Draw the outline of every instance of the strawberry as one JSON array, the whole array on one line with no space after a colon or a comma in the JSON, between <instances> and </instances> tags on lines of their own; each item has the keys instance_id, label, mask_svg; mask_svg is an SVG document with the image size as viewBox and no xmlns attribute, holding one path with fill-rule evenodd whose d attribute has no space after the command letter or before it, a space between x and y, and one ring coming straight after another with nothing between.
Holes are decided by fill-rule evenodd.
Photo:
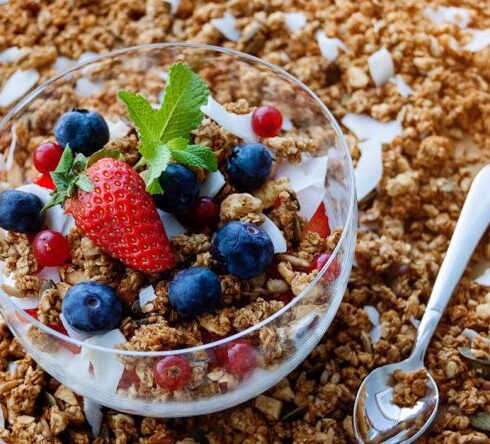
<instances>
[{"instance_id":1,"label":"strawberry","mask_svg":"<svg viewBox=\"0 0 490 444\"><path fill-rule=\"evenodd\" d=\"M173 266L174 261L169 242L152 198L146 191L143 179L126 163L110 158L102 158L91 165L85 172L93 185L93 191L84 191L81 187L66 203L66 210L73 215L77 227L97 245L111 255L133 268L146 272L162 272Z\"/></svg>"},{"instance_id":2,"label":"strawberry","mask_svg":"<svg viewBox=\"0 0 490 444\"><path fill-rule=\"evenodd\" d=\"M322 202L308 223L306 224L305 229L306 232L310 231L318 233L322 238L327 238L330 234L330 230L328 218L326 214L325 204Z\"/></svg>"}]
</instances>

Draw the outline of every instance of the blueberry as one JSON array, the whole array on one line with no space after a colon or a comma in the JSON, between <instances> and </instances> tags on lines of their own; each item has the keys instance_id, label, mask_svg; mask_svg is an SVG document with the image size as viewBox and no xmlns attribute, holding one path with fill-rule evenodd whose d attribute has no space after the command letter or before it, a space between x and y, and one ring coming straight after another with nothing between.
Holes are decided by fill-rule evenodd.
<instances>
[{"instance_id":1,"label":"blueberry","mask_svg":"<svg viewBox=\"0 0 490 444\"><path fill-rule=\"evenodd\" d=\"M39 197L31 193L15 190L8 190L0 193L0 227L6 230L15 232L32 234L38 232L44 224L45 216L40 213L43 203Z\"/></svg>"},{"instance_id":2,"label":"blueberry","mask_svg":"<svg viewBox=\"0 0 490 444\"><path fill-rule=\"evenodd\" d=\"M240 278L245 279L253 278L264 272L273 259L274 253L273 245L271 239L263 229L253 224L245 222L233 221L227 223L216 232L213 241L212 249L214 257L221 263L222 263L228 272Z\"/></svg>"},{"instance_id":3,"label":"blueberry","mask_svg":"<svg viewBox=\"0 0 490 444\"><path fill-rule=\"evenodd\" d=\"M243 143L235 147L232 152L227 161L227 168L230 178L231 183L239 190L250 190L258 188L263 184L270 174L272 166L273 159L270 153L265 146L259 143Z\"/></svg>"},{"instance_id":4,"label":"blueberry","mask_svg":"<svg viewBox=\"0 0 490 444\"><path fill-rule=\"evenodd\" d=\"M173 308L179 313L184 316L195 316L209 312L219 306L221 299L221 287L220 282L216 274L207 268L199 267L192 267L178 273L169 284L169 300Z\"/></svg>"},{"instance_id":5,"label":"blueberry","mask_svg":"<svg viewBox=\"0 0 490 444\"><path fill-rule=\"evenodd\" d=\"M105 332L113 329L118 326L122 316L122 307L120 299L114 289L105 284L97 282L84 282L74 285L66 294L62 303L62 313L68 323L74 330L84 332Z\"/></svg>"},{"instance_id":6,"label":"blueberry","mask_svg":"<svg viewBox=\"0 0 490 444\"><path fill-rule=\"evenodd\" d=\"M75 109L62 115L58 120L55 127L55 136L59 144L64 148L69 144L70 148L76 153L81 153L88 156L101 149L109 140L109 128L104 118L98 112L84 109Z\"/></svg>"},{"instance_id":7,"label":"blueberry","mask_svg":"<svg viewBox=\"0 0 490 444\"><path fill-rule=\"evenodd\" d=\"M153 196L157 207L165 211L177 214L187 211L197 198L200 190L200 185L196 173L190 169L180 164L170 164L160 177L159 181L164 191L164 194Z\"/></svg>"}]
</instances>

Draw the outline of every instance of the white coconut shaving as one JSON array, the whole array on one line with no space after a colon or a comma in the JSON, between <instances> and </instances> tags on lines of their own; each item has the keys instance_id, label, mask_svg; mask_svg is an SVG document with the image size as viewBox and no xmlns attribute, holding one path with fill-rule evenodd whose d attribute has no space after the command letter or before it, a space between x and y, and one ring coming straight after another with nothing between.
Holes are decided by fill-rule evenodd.
<instances>
[{"instance_id":1,"label":"white coconut shaving","mask_svg":"<svg viewBox=\"0 0 490 444\"><path fill-rule=\"evenodd\" d=\"M96 403L92 400L88 398L84 397L83 400L83 408L86 419L92 430L93 436L96 437L99 435L101 428L103 418L103 414L100 405Z\"/></svg>"},{"instance_id":2,"label":"white coconut shaving","mask_svg":"<svg viewBox=\"0 0 490 444\"><path fill-rule=\"evenodd\" d=\"M10 47L0 52L0 63L13 63L17 61L22 57L23 57L26 52L25 50L22 50L17 47Z\"/></svg>"},{"instance_id":3,"label":"white coconut shaving","mask_svg":"<svg viewBox=\"0 0 490 444\"><path fill-rule=\"evenodd\" d=\"M347 46L338 38L330 38L326 36L325 32L321 31L316 32L316 37L322 56L331 62L337 58L339 52L339 48L344 51L348 50Z\"/></svg>"},{"instance_id":4,"label":"white coconut shaving","mask_svg":"<svg viewBox=\"0 0 490 444\"><path fill-rule=\"evenodd\" d=\"M480 285L485 286L490 286L490 268L487 268L483 270L483 271L479 276L474 279L474 281Z\"/></svg>"},{"instance_id":5,"label":"white coconut shaving","mask_svg":"<svg viewBox=\"0 0 490 444\"><path fill-rule=\"evenodd\" d=\"M304 217L308 220L310 220L322 202L325 196L326 192L325 188L322 186L310 186L296 192L297 198L300 204L300 209L298 212L298 214Z\"/></svg>"},{"instance_id":6,"label":"white coconut shaving","mask_svg":"<svg viewBox=\"0 0 490 444\"><path fill-rule=\"evenodd\" d=\"M37 277L44 280L52 281L55 283L61 282L59 267L43 267L39 273L37 273Z\"/></svg>"},{"instance_id":7,"label":"white coconut shaving","mask_svg":"<svg viewBox=\"0 0 490 444\"><path fill-rule=\"evenodd\" d=\"M412 315L410 318L410 321L414 327L414 328L418 329L420 325L421 321L417 319L415 319Z\"/></svg>"},{"instance_id":8,"label":"white coconut shaving","mask_svg":"<svg viewBox=\"0 0 490 444\"><path fill-rule=\"evenodd\" d=\"M73 59L63 56L58 56L54 64L53 63L52 68L55 72L60 73L67 71L74 67L77 63L77 61Z\"/></svg>"},{"instance_id":9,"label":"white coconut shaving","mask_svg":"<svg viewBox=\"0 0 490 444\"><path fill-rule=\"evenodd\" d=\"M306 26L307 20L305 14L301 12L291 12L287 13L284 13L285 23L289 30L294 33L302 29Z\"/></svg>"},{"instance_id":10,"label":"white coconut shaving","mask_svg":"<svg viewBox=\"0 0 490 444\"><path fill-rule=\"evenodd\" d=\"M323 156L321 157L315 157L305 158L298 164L292 164L288 162L283 162L279 164L276 170L275 178L287 177L291 188L296 192L311 186L323 187L325 183L326 173L327 175L328 156Z\"/></svg>"},{"instance_id":11,"label":"white coconut shaving","mask_svg":"<svg viewBox=\"0 0 490 444\"><path fill-rule=\"evenodd\" d=\"M88 51L81 54L77 62L77 64L79 64L92 60L98 56L100 55L94 52Z\"/></svg>"},{"instance_id":12,"label":"white coconut shaving","mask_svg":"<svg viewBox=\"0 0 490 444\"><path fill-rule=\"evenodd\" d=\"M174 236L186 233L186 229L179 223L175 216L170 213L165 212L159 209L158 208L158 213L164 227L167 237L170 238Z\"/></svg>"},{"instance_id":13,"label":"white coconut shaving","mask_svg":"<svg viewBox=\"0 0 490 444\"><path fill-rule=\"evenodd\" d=\"M37 296L25 297L18 297L10 296L10 301L14 302L20 309L24 310L28 310L35 309L39 307L39 299Z\"/></svg>"},{"instance_id":14,"label":"white coconut shaving","mask_svg":"<svg viewBox=\"0 0 490 444\"><path fill-rule=\"evenodd\" d=\"M93 368L94 376L101 391L112 394L116 393L119 382L124 370L124 364L122 364L114 353L107 353L86 347L82 347L80 357L86 362L90 362ZM85 343L99 346L111 349L118 345L124 344L126 340L120 329L114 329L102 335L96 335L86 340Z\"/></svg>"},{"instance_id":15,"label":"white coconut shaving","mask_svg":"<svg viewBox=\"0 0 490 444\"><path fill-rule=\"evenodd\" d=\"M252 113L244 114L239 115L228 111L218 102L209 95L208 103L200 108L202 109L200 110L221 126L227 131L242 139L246 142L252 142L257 141L257 137L252 128Z\"/></svg>"},{"instance_id":16,"label":"white coconut shaving","mask_svg":"<svg viewBox=\"0 0 490 444\"><path fill-rule=\"evenodd\" d=\"M407 84L401 75L397 75L391 78L390 77L389 82L394 84L397 86L397 90L399 94L403 97L407 97L413 94L413 91L411 87Z\"/></svg>"},{"instance_id":17,"label":"white coconut shaving","mask_svg":"<svg viewBox=\"0 0 490 444\"><path fill-rule=\"evenodd\" d=\"M62 232L66 222L68 216L64 212L63 208L59 205L49 208L46 212L46 224L48 228L58 232ZM35 184L28 184L17 188L17 190L32 193L40 198L44 205L48 203L51 199L50 190Z\"/></svg>"},{"instance_id":18,"label":"white coconut shaving","mask_svg":"<svg viewBox=\"0 0 490 444\"><path fill-rule=\"evenodd\" d=\"M274 253L276 254L283 253L287 252L287 243L282 232L272 220L263 214L262 215L264 219L264 223L260 227L267 233L271 240L274 247Z\"/></svg>"},{"instance_id":19,"label":"white coconut shaving","mask_svg":"<svg viewBox=\"0 0 490 444\"><path fill-rule=\"evenodd\" d=\"M382 331L380 323L380 316L378 310L372 306L367 305L362 308L368 316L369 320L373 326L369 333L371 340L373 345L377 343L381 339L381 335Z\"/></svg>"},{"instance_id":20,"label":"white coconut shaving","mask_svg":"<svg viewBox=\"0 0 490 444\"><path fill-rule=\"evenodd\" d=\"M395 74L393 61L391 55L387 49L384 47L379 50L375 52L368 57L368 65L370 74L376 86L379 87L385 84L390 78L394 77Z\"/></svg>"},{"instance_id":21,"label":"white coconut shaving","mask_svg":"<svg viewBox=\"0 0 490 444\"><path fill-rule=\"evenodd\" d=\"M18 368L18 363L15 361L9 361L7 365L7 369L9 372L13 372L14 371Z\"/></svg>"},{"instance_id":22,"label":"white coconut shaving","mask_svg":"<svg viewBox=\"0 0 490 444\"><path fill-rule=\"evenodd\" d=\"M359 148L361 152L361 156L354 171L355 177L357 199L360 201L376 188L382 177L383 172L382 157L382 144L378 140L372 139L367 141L359 143Z\"/></svg>"},{"instance_id":23,"label":"white coconut shaving","mask_svg":"<svg viewBox=\"0 0 490 444\"><path fill-rule=\"evenodd\" d=\"M68 213L64 213L66 218L64 223L61 232L64 236L68 236L72 230L76 226L75 223L74 219L72 215Z\"/></svg>"},{"instance_id":24,"label":"white coconut shaving","mask_svg":"<svg viewBox=\"0 0 490 444\"><path fill-rule=\"evenodd\" d=\"M201 185L200 190L200 197L212 197L216 196L226 183L226 181L222 173L219 170L215 172L210 172L207 176L205 180Z\"/></svg>"},{"instance_id":25,"label":"white coconut shaving","mask_svg":"<svg viewBox=\"0 0 490 444\"><path fill-rule=\"evenodd\" d=\"M471 29L471 28L467 30L472 33L472 39L469 43L465 45L464 49L470 52L477 52L485 48L490 45L490 28L482 30L476 29Z\"/></svg>"},{"instance_id":26,"label":"white coconut shaving","mask_svg":"<svg viewBox=\"0 0 490 444\"><path fill-rule=\"evenodd\" d=\"M152 301L156 298L156 295L155 290L152 285L150 285L140 290L139 295L139 303L141 308L142 308L148 303Z\"/></svg>"},{"instance_id":27,"label":"white coconut shaving","mask_svg":"<svg viewBox=\"0 0 490 444\"><path fill-rule=\"evenodd\" d=\"M104 82L100 80L93 81L86 78L81 78L77 80L75 88L75 93L81 97L87 97L102 91L104 86Z\"/></svg>"},{"instance_id":28,"label":"white coconut shaving","mask_svg":"<svg viewBox=\"0 0 490 444\"><path fill-rule=\"evenodd\" d=\"M34 69L26 70L22 70L18 69L6 80L0 93L0 107L5 107L10 105L22 97L36 84L39 79L39 75L38 71Z\"/></svg>"},{"instance_id":29,"label":"white coconut shaving","mask_svg":"<svg viewBox=\"0 0 490 444\"><path fill-rule=\"evenodd\" d=\"M293 129L294 126L292 120L287 116L283 115L283 119L281 129L285 131L289 131L289 130Z\"/></svg>"},{"instance_id":30,"label":"white coconut shaving","mask_svg":"<svg viewBox=\"0 0 490 444\"><path fill-rule=\"evenodd\" d=\"M440 26L446 23L454 24L461 28L465 28L467 27L471 17L471 13L468 9L456 7L439 7L435 9L431 7L426 7L423 12L424 16L430 20L436 25Z\"/></svg>"},{"instance_id":31,"label":"white coconut shaving","mask_svg":"<svg viewBox=\"0 0 490 444\"><path fill-rule=\"evenodd\" d=\"M178 10L180 2L180 0L164 0L165 2L170 4L171 8L170 10L171 14L175 14Z\"/></svg>"},{"instance_id":32,"label":"white coconut shaving","mask_svg":"<svg viewBox=\"0 0 490 444\"><path fill-rule=\"evenodd\" d=\"M109 129L110 139L111 140L117 139L123 137L129 132L130 128L123 120L119 119L114 120L112 119L105 119Z\"/></svg>"},{"instance_id":33,"label":"white coconut shaving","mask_svg":"<svg viewBox=\"0 0 490 444\"><path fill-rule=\"evenodd\" d=\"M8 4L9 0L0 0L0 5L4 4Z\"/></svg>"},{"instance_id":34,"label":"white coconut shaving","mask_svg":"<svg viewBox=\"0 0 490 444\"><path fill-rule=\"evenodd\" d=\"M474 340L475 337L479 336L479 333L472 329L466 328L462 331L462 335L464 335L470 342Z\"/></svg>"},{"instance_id":35,"label":"white coconut shaving","mask_svg":"<svg viewBox=\"0 0 490 444\"><path fill-rule=\"evenodd\" d=\"M210 20L211 25L215 27L224 37L231 41L238 41L241 35L241 31L236 28L236 19L230 11L226 11L222 18L214 19Z\"/></svg>"},{"instance_id":36,"label":"white coconut shaving","mask_svg":"<svg viewBox=\"0 0 490 444\"><path fill-rule=\"evenodd\" d=\"M402 129L401 125L398 121L382 122L378 121L367 115L351 113L348 113L343 117L342 122L347 128L353 132L360 141L363 141L372 139L376 139L383 143L389 143L397 136L402 135Z\"/></svg>"},{"instance_id":37,"label":"white coconut shaving","mask_svg":"<svg viewBox=\"0 0 490 444\"><path fill-rule=\"evenodd\" d=\"M69 337L82 341L84 341L93 335L86 333L82 333L77 331L72 328L64 316L62 312L60 315L60 319L61 323L65 329Z\"/></svg>"}]
</instances>

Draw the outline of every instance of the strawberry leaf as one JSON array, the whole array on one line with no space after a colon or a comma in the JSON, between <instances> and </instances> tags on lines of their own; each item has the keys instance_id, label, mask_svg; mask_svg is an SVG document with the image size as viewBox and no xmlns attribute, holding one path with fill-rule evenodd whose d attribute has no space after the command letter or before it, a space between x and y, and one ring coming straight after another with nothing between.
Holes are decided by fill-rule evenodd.
<instances>
[{"instance_id":1,"label":"strawberry leaf","mask_svg":"<svg viewBox=\"0 0 490 444\"><path fill-rule=\"evenodd\" d=\"M67 145L63 152L63 153L57 166L55 170L55 172L64 173L68 173L72 167L74 160L72 151L69 146L70 145Z\"/></svg>"},{"instance_id":2,"label":"strawberry leaf","mask_svg":"<svg viewBox=\"0 0 490 444\"><path fill-rule=\"evenodd\" d=\"M87 167L88 168L99 160L103 158L113 158L117 160L119 160L121 156L120 152L116 150L106 149L102 149L92 154L87 160L86 168Z\"/></svg>"},{"instance_id":3,"label":"strawberry leaf","mask_svg":"<svg viewBox=\"0 0 490 444\"><path fill-rule=\"evenodd\" d=\"M84 191L89 192L93 192L94 188L94 186L92 182L86 173L87 172L84 172L80 173L76 182L77 186Z\"/></svg>"}]
</instances>

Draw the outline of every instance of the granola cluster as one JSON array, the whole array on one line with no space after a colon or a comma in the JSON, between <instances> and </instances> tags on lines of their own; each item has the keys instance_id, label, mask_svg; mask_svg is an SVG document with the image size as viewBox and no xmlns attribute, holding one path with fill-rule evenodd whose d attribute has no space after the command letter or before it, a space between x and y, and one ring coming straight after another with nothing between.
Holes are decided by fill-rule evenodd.
<instances>
[{"instance_id":1,"label":"granola cluster","mask_svg":"<svg viewBox=\"0 0 490 444\"><path fill-rule=\"evenodd\" d=\"M102 52L123 46L164 41L190 41L222 45L252 53L282 67L308 84L339 119L348 112L365 113L381 121L399 120L404 134L383 147L383 177L377 191L361 204L356 261L347 292L332 326L308 358L284 380L246 406L204 417L175 420L143 418L105 410L101 434L94 438L81 410L82 400L40 370L11 336L3 322L0 326L0 401L7 427L0 434L5 442L97 443L112 442L168 443L227 442L262 443L353 443L352 406L358 386L372 368L408 357L415 337L414 322L420 319L472 177L490 158L489 115L490 47L471 54L462 50L471 35L453 24L434 25L422 13L428 2L348 0L220 1L181 0L174 15L168 3L157 0L143 2L111 1L36 1L10 0L8 6L0 5L0 49L17 46L27 50L17 63L0 63L0 79L6 78L18 68L36 67L44 80L53 73L51 64L57 56L76 57L86 51ZM484 237L443 318L426 356L426 365L438 384L442 403L439 415L420 443L487 443L490 388L488 377L489 306L488 289L472 280L481 261L490 259L489 237ZM392 82L376 89L369 76L367 56L383 46L389 49L397 69L415 93L402 98ZM25 241L8 242L9 256L25 257L23 265L14 260L8 270L25 271L22 289L38 294L41 283L26 277L33 276ZM31 121L32 128L50 128L67 103L75 103L70 91L59 91L58 103L38 104L45 111ZM228 305L240 294L245 305L259 303L262 298L254 285L242 291L240 282L228 275L220 278ZM490 28L490 16L485 1L435 2L469 9L471 28ZM314 34L319 30L342 39L348 49L331 62L321 56ZM300 288L305 270L286 259L279 277L258 288L277 289L296 282ZM288 208L295 205L285 183L269 183L256 195L267 209L282 195ZM237 42L228 41L209 21L232 11L242 32ZM215 334L226 334L237 319L223 310L219 319L199 318L199 324ZM120 270L120 286L132 303L145 278L129 270ZM259 337L269 360L289 344L275 337L277 331L262 330ZM303 11L308 21L296 34L289 31L283 12ZM198 143L211 145L220 128L210 121L197 130ZM296 258L309 260L321 241L313 236L302 240ZM286 211L278 211L273 220L283 222L289 240L294 240L295 223L288 220ZM256 101L252 79L242 78L234 86L247 92L251 105ZM379 339L372 334L373 326L364 307L369 305L379 312ZM168 305L165 292L158 286L153 309L162 314ZM49 291L44 297L46 317L57 310L58 296ZM22 183L23 173L15 168L0 177L14 185ZM346 134L355 162L360 152L356 137ZM230 134L220 143L223 155L237 143ZM232 386L235 382L219 371L209 379ZM29 151L42 140L28 140L18 128L18 135ZM208 251L194 252L196 264L209 261ZM126 336L144 327L128 322ZM230 102L234 98L214 92L219 102ZM19 161L30 167L30 156L19 154ZM190 248L190 239L175 241L182 248ZM247 203L245 217L255 216ZM283 156L295 156L294 150L286 149ZM466 328L477 333L470 341ZM145 387L154 384L140 375ZM416 393L414 384L409 384L409 393ZM201 368L192 369L198 379ZM250 319L244 312L239 322ZM131 153L131 139L125 149ZM84 254L79 264L89 260ZM486 423L478 419L487 414Z\"/></svg>"}]
</instances>

